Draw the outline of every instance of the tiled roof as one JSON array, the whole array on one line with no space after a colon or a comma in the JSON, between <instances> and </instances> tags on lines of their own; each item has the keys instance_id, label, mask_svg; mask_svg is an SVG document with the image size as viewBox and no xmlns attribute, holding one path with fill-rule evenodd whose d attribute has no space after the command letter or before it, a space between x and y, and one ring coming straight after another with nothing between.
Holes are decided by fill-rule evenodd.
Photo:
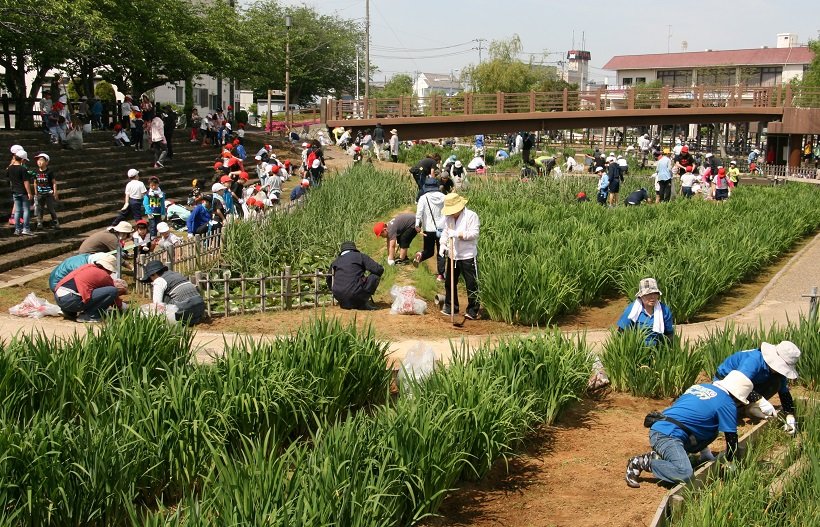
<instances>
[{"instance_id":1,"label":"tiled roof","mask_svg":"<svg viewBox=\"0 0 820 527\"><path fill-rule=\"evenodd\" d=\"M658 54L634 55L615 56L602 67L607 70L666 69L681 69L703 67L730 66L758 66L792 64L807 64L811 62L814 55L809 47L793 47L791 48L767 48Z\"/></svg>"}]
</instances>

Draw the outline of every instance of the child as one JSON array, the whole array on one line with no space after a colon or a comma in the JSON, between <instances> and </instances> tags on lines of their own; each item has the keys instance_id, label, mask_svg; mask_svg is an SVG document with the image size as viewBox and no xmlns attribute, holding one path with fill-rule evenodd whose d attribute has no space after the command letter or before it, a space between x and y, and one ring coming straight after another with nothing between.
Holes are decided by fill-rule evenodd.
<instances>
[{"instance_id":1,"label":"child","mask_svg":"<svg viewBox=\"0 0 820 527\"><path fill-rule=\"evenodd\" d=\"M694 195L693 186L695 179L693 172L693 165L687 165L684 174L680 177L681 183L681 191L684 197L688 199Z\"/></svg>"},{"instance_id":2,"label":"child","mask_svg":"<svg viewBox=\"0 0 820 527\"><path fill-rule=\"evenodd\" d=\"M144 148L143 144L144 130L144 126L145 124L142 116L142 112L138 111L134 111L134 119L132 120L133 132L133 144L136 151L142 151Z\"/></svg>"},{"instance_id":3,"label":"child","mask_svg":"<svg viewBox=\"0 0 820 527\"><path fill-rule=\"evenodd\" d=\"M244 161L246 157L246 151L240 139L238 138L233 141L234 150L233 152L235 157L239 158L242 161Z\"/></svg>"},{"instance_id":4,"label":"child","mask_svg":"<svg viewBox=\"0 0 820 527\"><path fill-rule=\"evenodd\" d=\"M130 146L130 140L120 124L115 124L114 129L115 135L113 136L114 140L114 144L119 147Z\"/></svg>"},{"instance_id":5,"label":"child","mask_svg":"<svg viewBox=\"0 0 820 527\"><path fill-rule=\"evenodd\" d=\"M607 203L609 191L609 179L607 175L602 166L598 166L595 170L596 174L598 174L600 179L598 183L597 202L604 207Z\"/></svg>"},{"instance_id":6,"label":"child","mask_svg":"<svg viewBox=\"0 0 820 527\"><path fill-rule=\"evenodd\" d=\"M148 232L148 221L141 219L136 222L136 229L133 234L134 250L134 254L135 258L141 254L145 254L149 253L151 249L153 236Z\"/></svg>"},{"instance_id":7,"label":"child","mask_svg":"<svg viewBox=\"0 0 820 527\"><path fill-rule=\"evenodd\" d=\"M58 198L57 187L57 182L52 170L48 168L50 157L45 153L39 153L35 158L38 168L35 174L35 185L36 189L35 200L35 212L37 219L37 230L43 230L43 209L47 208L51 216L52 222L51 227L55 229L59 229L59 223L55 209L55 202Z\"/></svg>"},{"instance_id":8,"label":"child","mask_svg":"<svg viewBox=\"0 0 820 527\"><path fill-rule=\"evenodd\" d=\"M361 147L359 146L355 146L354 148L353 159L353 163L356 164L360 164L362 160Z\"/></svg>"},{"instance_id":9,"label":"child","mask_svg":"<svg viewBox=\"0 0 820 527\"><path fill-rule=\"evenodd\" d=\"M159 185L159 179L155 176L149 177L149 188L143 199L144 214L148 217L148 226L152 237L156 237L157 233L157 224L165 219L166 215L165 202L165 195Z\"/></svg>"}]
</instances>

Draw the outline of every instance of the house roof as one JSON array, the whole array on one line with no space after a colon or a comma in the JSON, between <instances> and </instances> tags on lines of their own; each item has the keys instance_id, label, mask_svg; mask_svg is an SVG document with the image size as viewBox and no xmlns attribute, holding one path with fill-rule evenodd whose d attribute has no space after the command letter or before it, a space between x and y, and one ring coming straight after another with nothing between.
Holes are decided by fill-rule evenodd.
<instances>
[{"instance_id":1,"label":"house roof","mask_svg":"<svg viewBox=\"0 0 820 527\"><path fill-rule=\"evenodd\" d=\"M667 69L682 69L702 67L731 66L758 66L792 64L807 64L811 62L814 55L809 47L793 47L791 48L763 48L732 50L656 54L615 56L601 68L608 70Z\"/></svg>"},{"instance_id":2,"label":"house roof","mask_svg":"<svg viewBox=\"0 0 820 527\"><path fill-rule=\"evenodd\" d=\"M421 73L425 78L425 80L429 87L434 88L446 88L461 89L462 85L457 79L453 80L450 74L425 73Z\"/></svg>"}]
</instances>

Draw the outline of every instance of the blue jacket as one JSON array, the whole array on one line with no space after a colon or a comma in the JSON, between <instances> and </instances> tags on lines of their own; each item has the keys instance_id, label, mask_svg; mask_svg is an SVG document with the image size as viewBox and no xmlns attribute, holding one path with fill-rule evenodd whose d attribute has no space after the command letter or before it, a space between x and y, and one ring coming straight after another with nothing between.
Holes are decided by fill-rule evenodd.
<instances>
[{"instance_id":1,"label":"blue jacket","mask_svg":"<svg viewBox=\"0 0 820 527\"><path fill-rule=\"evenodd\" d=\"M633 323L628 317L632 307L632 303L628 304L617 323L618 328L622 330L632 327L646 328L651 332L647 337L646 344L653 345L657 343L664 335L669 336L674 334L673 320L671 311L665 304L660 303L664 324L664 334L662 335L651 331L654 323L654 315L650 315L642 310L639 315L637 321Z\"/></svg>"},{"instance_id":2,"label":"blue jacket","mask_svg":"<svg viewBox=\"0 0 820 527\"><path fill-rule=\"evenodd\" d=\"M195 234L200 227L207 224L211 221L211 212L202 204L198 204L193 210L186 222L187 228L189 234Z\"/></svg>"},{"instance_id":3,"label":"blue jacket","mask_svg":"<svg viewBox=\"0 0 820 527\"><path fill-rule=\"evenodd\" d=\"M754 349L736 352L725 359L717 369L715 380L722 379L733 370L737 370L744 374L753 383L755 392L768 399L776 393L781 394L781 403L783 403L782 396L789 393L788 383L785 377L770 369L763 357L760 349Z\"/></svg>"},{"instance_id":4,"label":"blue jacket","mask_svg":"<svg viewBox=\"0 0 820 527\"><path fill-rule=\"evenodd\" d=\"M297 186L291 191L290 198L291 201L294 201L300 198L306 194L306 189L300 185L298 186Z\"/></svg>"},{"instance_id":5,"label":"blue jacket","mask_svg":"<svg viewBox=\"0 0 820 527\"><path fill-rule=\"evenodd\" d=\"M72 271L88 263L89 254L79 254L70 257L58 264L49 276L49 287L53 292L57 284Z\"/></svg>"},{"instance_id":6,"label":"blue jacket","mask_svg":"<svg viewBox=\"0 0 820 527\"><path fill-rule=\"evenodd\" d=\"M160 215L165 218L166 214L165 199L165 194L159 189L157 194L152 194L152 190L146 193L143 198L143 206L145 215L149 216Z\"/></svg>"},{"instance_id":7,"label":"blue jacket","mask_svg":"<svg viewBox=\"0 0 820 527\"><path fill-rule=\"evenodd\" d=\"M710 383L703 383L691 387L668 408L663 411L666 416L671 417L689 428L700 442L706 441L710 442L716 438L718 432L737 433L737 408L733 398L726 392ZM686 433L676 425L668 421L657 421L650 429L681 440L688 446Z\"/></svg>"}]
</instances>

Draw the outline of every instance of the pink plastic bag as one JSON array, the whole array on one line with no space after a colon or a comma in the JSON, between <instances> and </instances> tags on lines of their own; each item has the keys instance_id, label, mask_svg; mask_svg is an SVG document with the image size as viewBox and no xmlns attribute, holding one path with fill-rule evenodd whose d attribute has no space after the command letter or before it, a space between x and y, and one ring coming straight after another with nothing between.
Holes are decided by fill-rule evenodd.
<instances>
[{"instance_id":1,"label":"pink plastic bag","mask_svg":"<svg viewBox=\"0 0 820 527\"><path fill-rule=\"evenodd\" d=\"M62 313L60 308L56 305L50 303L43 299L38 297L32 292L27 295L25 299L21 303L9 308L9 313L15 316L32 318L37 319L47 316L60 316Z\"/></svg>"}]
</instances>

